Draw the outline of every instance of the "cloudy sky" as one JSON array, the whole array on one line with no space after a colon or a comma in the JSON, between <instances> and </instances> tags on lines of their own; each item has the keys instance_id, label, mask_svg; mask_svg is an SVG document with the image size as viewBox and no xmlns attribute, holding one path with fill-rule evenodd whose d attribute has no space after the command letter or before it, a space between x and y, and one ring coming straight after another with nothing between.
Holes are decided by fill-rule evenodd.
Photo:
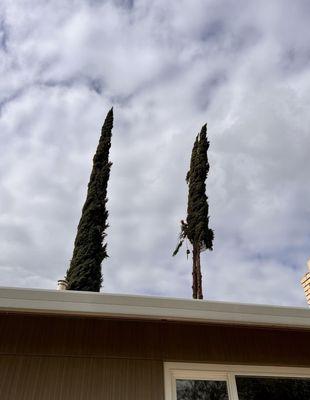
<instances>
[{"instance_id":1,"label":"cloudy sky","mask_svg":"<svg viewBox=\"0 0 310 400\"><path fill-rule=\"evenodd\" d=\"M214 251L202 254L205 299L212 300L302 306L306 306L299 280L306 271L306 261L310 255L310 111L310 43L309 36L310 2L306 0L273 0L259 1L237 0L120 0L116 1L82 0L1 0L0 12L0 285L52 289L64 275L71 258L76 229L85 197L92 157L97 145L102 123L109 108L113 105L115 119L111 155L113 164L109 186L109 209L108 252L110 257L103 265L105 292L191 298L191 261L186 259L185 249L172 259L171 254L177 241L180 219L186 217L187 188L185 182L193 140L203 123L208 122L210 171L207 183L210 208L210 225L215 231Z\"/></svg>"}]
</instances>

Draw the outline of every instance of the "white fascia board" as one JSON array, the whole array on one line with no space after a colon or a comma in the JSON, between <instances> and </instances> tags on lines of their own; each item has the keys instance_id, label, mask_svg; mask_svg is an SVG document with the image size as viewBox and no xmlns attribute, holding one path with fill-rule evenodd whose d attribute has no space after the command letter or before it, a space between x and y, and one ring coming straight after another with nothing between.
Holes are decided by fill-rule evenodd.
<instances>
[{"instance_id":1,"label":"white fascia board","mask_svg":"<svg viewBox=\"0 0 310 400\"><path fill-rule=\"evenodd\" d=\"M0 287L0 312L14 312L69 315L127 318L132 318L199 322L208 323L239 324L269 326L278 326L310 328L310 310L306 308L278 307L274 306L256 305L196 300L190 300L145 296L119 295L102 293L29 289Z\"/></svg>"}]
</instances>

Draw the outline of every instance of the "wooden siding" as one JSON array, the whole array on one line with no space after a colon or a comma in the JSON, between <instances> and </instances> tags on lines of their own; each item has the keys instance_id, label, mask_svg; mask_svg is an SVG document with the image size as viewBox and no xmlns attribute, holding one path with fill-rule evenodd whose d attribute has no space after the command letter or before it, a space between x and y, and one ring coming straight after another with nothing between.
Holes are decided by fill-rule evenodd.
<instances>
[{"instance_id":1,"label":"wooden siding","mask_svg":"<svg viewBox=\"0 0 310 400\"><path fill-rule=\"evenodd\" d=\"M81 400L124 400L128 399L163 400L163 381L162 366L160 362L156 361L110 359L87 357L55 357L33 356L1 356L0 361L0 400L29 400L60 400L64 399Z\"/></svg>"},{"instance_id":2,"label":"wooden siding","mask_svg":"<svg viewBox=\"0 0 310 400\"><path fill-rule=\"evenodd\" d=\"M246 326L229 326L151 321L109 320L92 318L7 314L0 314L0 400L56 399L153 400L163 400L163 361L172 361L291 366L303 366L310 367L310 330L261 328Z\"/></svg>"}]
</instances>

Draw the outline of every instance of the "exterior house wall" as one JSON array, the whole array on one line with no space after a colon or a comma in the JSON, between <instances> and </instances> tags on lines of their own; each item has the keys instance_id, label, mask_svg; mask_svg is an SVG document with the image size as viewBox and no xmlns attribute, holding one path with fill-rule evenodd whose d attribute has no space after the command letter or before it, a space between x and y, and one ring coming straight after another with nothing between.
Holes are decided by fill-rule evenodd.
<instances>
[{"instance_id":1,"label":"exterior house wall","mask_svg":"<svg viewBox=\"0 0 310 400\"><path fill-rule=\"evenodd\" d=\"M310 367L310 331L305 329L269 328L263 327L157 321L151 321L64 316L15 314L2 313L0 317L0 400L54 399L155 400L164 400L163 361L290 366Z\"/></svg>"}]
</instances>

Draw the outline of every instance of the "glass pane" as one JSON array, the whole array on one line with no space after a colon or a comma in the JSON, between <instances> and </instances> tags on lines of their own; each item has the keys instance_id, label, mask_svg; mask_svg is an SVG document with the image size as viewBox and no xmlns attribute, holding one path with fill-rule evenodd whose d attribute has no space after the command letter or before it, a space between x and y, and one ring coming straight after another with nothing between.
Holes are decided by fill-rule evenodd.
<instances>
[{"instance_id":1,"label":"glass pane","mask_svg":"<svg viewBox=\"0 0 310 400\"><path fill-rule=\"evenodd\" d=\"M193 380L176 380L177 394L177 400L228 400L227 386L225 381Z\"/></svg>"},{"instance_id":2,"label":"glass pane","mask_svg":"<svg viewBox=\"0 0 310 400\"><path fill-rule=\"evenodd\" d=\"M237 376L236 379L239 400L310 400L310 379L292 378L262 377L245 377Z\"/></svg>"}]
</instances>

